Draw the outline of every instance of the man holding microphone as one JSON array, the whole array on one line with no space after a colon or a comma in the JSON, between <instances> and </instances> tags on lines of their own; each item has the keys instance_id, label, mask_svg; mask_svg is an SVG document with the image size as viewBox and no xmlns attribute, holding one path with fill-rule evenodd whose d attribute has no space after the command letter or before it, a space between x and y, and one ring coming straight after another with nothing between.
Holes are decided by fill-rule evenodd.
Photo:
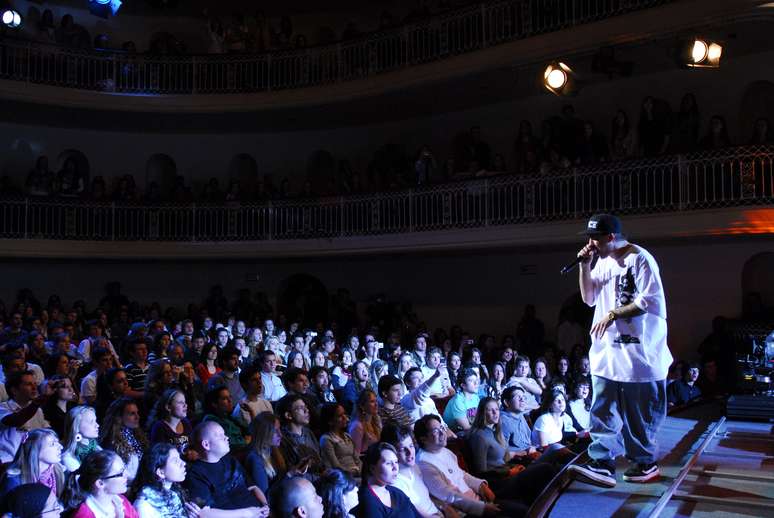
<instances>
[{"instance_id":1,"label":"man holding microphone","mask_svg":"<svg viewBox=\"0 0 774 518\"><path fill-rule=\"evenodd\" d=\"M589 353L593 388L591 440L588 453L592 461L586 465L572 466L568 469L578 479L598 486L611 488L615 486L615 458L623 452L632 464L622 477L625 481L642 483L657 478L659 474L656 458L656 433L667 412L666 379L672 357L667 345L666 304L657 262L647 250L625 240L619 218L608 214L598 214L591 218L582 234L588 236L588 243L577 253L580 261L579 283L583 302L596 308L591 329L592 346Z\"/></svg>"}]
</instances>

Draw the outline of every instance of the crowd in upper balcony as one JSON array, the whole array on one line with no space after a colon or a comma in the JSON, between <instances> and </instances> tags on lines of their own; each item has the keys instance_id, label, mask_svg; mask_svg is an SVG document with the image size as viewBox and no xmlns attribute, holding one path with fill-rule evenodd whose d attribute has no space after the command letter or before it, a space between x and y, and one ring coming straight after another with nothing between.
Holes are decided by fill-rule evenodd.
<instances>
[{"instance_id":1,"label":"crowd in upper balcony","mask_svg":"<svg viewBox=\"0 0 774 518\"><path fill-rule=\"evenodd\" d=\"M493 150L482 127L476 126L460 132L452 139L445 159L439 158L430 146L424 145L411 155L398 144L386 144L377 150L363 170L355 170L348 159L334 157L330 152L318 151L310 162L306 181L294 191L287 176L277 182L271 170L259 175L251 186L241 186L238 180L228 180L225 174L211 177L203 186L196 188L179 175L165 193L157 182L151 181L142 191L131 173L107 179L103 176L86 177L74 156L66 158L58 170L52 170L48 156L39 156L22 185L15 185L7 175L0 179L0 192L5 197L25 195L39 197L76 198L87 200L138 203L211 203L260 202L296 199L309 200L322 197L390 191L421 187L448 182L507 174L535 177L563 174L576 167L597 166L616 161L724 148L735 144L729 136L724 118L720 115L710 116L703 132L698 104L692 93L683 95L678 111L674 111L665 100L645 97L634 123L624 109L618 109L612 117L608 134L591 122L578 117L572 104L563 105L560 114L544 118L537 133L528 119L520 121L511 149ZM757 119L747 140L740 139L739 143L766 144L774 142L774 130L767 119Z\"/></svg>"},{"instance_id":2,"label":"crowd in upper balcony","mask_svg":"<svg viewBox=\"0 0 774 518\"><path fill-rule=\"evenodd\" d=\"M386 9L373 15L373 24L361 28L355 19L342 17L339 26L322 25L315 29L308 27L299 29L290 14L269 18L264 11L226 13L213 8L205 9L201 14L202 39L208 42L207 52L211 54L254 54L270 51L304 48L354 40L363 36L427 19L476 2L469 0L440 0L431 2L422 0L410 9L394 13ZM148 48L141 50L133 39L122 42L113 41L109 33L90 34L88 29L69 13L64 13L58 21L51 9L45 9L41 12L34 8L28 14L21 35L36 42L56 44L75 49L118 50L134 53L144 51L151 55L185 55L198 46L195 41L188 41L184 35L176 35L168 31L160 31L149 41ZM120 18L116 18L116 23L120 24Z\"/></svg>"}]
</instances>

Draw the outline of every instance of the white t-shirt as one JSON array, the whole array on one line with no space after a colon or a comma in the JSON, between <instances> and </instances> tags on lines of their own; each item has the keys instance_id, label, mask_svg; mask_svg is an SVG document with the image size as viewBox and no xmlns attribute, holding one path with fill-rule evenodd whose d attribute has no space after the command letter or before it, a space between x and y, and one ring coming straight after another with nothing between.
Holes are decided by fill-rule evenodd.
<instances>
[{"instance_id":1,"label":"white t-shirt","mask_svg":"<svg viewBox=\"0 0 774 518\"><path fill-rule=\"evenodd\" d=\"M584 399L576 399L568 402L568 407L571 411L572 414L580 425L586 430L590 429L591 421L591 416L590 411L586 409Z\"/></svg>"},{"instance_id":2,"label":"white t-shirt","mask_svg":"<svg viewBox=\"0 0 774 518\"><path fill-rule=\"evenodd\" d=\"M437 391L441 384L440 377L430 385L425 381L416 388L402 397L401 404L407 411L413 422L415 422L425 415L429 414L433 414L441 417L435 404L430 396Z\"/></svg>"},{"instance_id":3,"label":"white t-shirt","mask_svg":"<svg viewBox=\"0 0 774 518\"><path fill-rule=\"evenodd\" d=\"M284 387L280 378L274 373L261 372L263 387L263 392L262 397L266 400L272 402L280 399L287 394L287 390Z\"/></svg>"},{"instance_id":4,"label":"white t-shirt","mask_svg":"<svg viewBox=\"0 0 774 518\"><path fill-rule=\"evenodd\" d=\"M5 463L11 462L21 444L24 432L39 428L50 428L50 425L45 418L41 409L38 408L32 417L19 428L4 425L0 422L0 462ZM0 404L0 420L13 413L17 412L23 408L15 401L10 399Z\"/></svg>"},{"instance_id":5,"label":"white t-shirt","mask_svg":"<svg viewBox=\"0 0 774 518\"><path fill-rule=\"evenodd\" d=\"M548 444L559 443L562 439L564 430L570 432L575 431L570 416L566 414L562 414L563 428L559 427L553 417L548 413L544 413L538 417L534 424L531 438L533 445L537 447L542 446L538 432L542 432L547 434Z\"/></svg>"},{"instance_id":6,"label":"white t-shirt","mask_svg":"<svg viewBox=\"0 0 774 518\"><path fill-rule=\"evenodd\" d=\"M97 373L95 369L88 374L82 379L80 389L80 396L79 400L80 404L93 404L97 394Z\"/></svg>"},{"instance_id":7,"label":"white t-shirt","mask_svg":"<svg viewBox=\"0 0 774 518\"><path fill-rule=\"evenodd\" d=\"M647 382L665 379L673 359L667 345L666 303L658 265L651 254L639 246L632 245L623 257L617 260L611 257L600 258L591 272L595 298L588 305L595 305L594 322L598 322L614 309L632 303L644 311L643 315L625 319L615 319L600 340L592 336L592 344L589 355L592 374L618 382Z\"/></svg>"},{"instance_id":8,"label":"white t-shirt","mask_svg":"<svg viewBox=\"0 0 774 518\"><path fill-rule=\"evenodd\" d=\"M432 501L430 497L429 491L422 478L421 471L417 463L410 467L401 465L396 479L392 485L404 492L409 499L423 517L435 515L441 512Z\"/></svg>"}]
</instances>

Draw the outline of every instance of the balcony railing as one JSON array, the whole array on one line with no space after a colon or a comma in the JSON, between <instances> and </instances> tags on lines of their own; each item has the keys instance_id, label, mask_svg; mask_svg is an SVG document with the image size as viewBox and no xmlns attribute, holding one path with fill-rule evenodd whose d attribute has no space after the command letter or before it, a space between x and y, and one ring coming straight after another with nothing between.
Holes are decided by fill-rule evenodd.
<instances>
[{"instance_id":1,"label":"balcony railing","mask_svg":"<svg viewBox=\"0 0 774 518\"><path fill-rule=\"evenodd\" d=\"M152 56L119 52L87 51L7 39L0 43L0 78L70 88L130 94L215 94L270 91L315 86L357 79L490 47L507 42L583 24L671 2L675 0L503 0L476 5L391 30L372 34L356 40L325 46L252 55Z\"/></svg>"},{"instance_id":2,"label":"balcony railing","mask_svg":"<svg viewBox=\"0 0 774 518\"><path fill-rule=\"evenodd\" d=\"M703 153L611 163L592 168L564 170L556 174L527 177L507 175L390 193L259 204L236 203L221 205L163 205L147 206L65 200L50 201L31 198L0 201L0 237L19 239L109 240L126 241L236 241L328 238L432 231L532 223L581 218L595 212L608 211L620 214L666 212L774 203L774 146L750 146Z\"/></svg>"}]
</instances>

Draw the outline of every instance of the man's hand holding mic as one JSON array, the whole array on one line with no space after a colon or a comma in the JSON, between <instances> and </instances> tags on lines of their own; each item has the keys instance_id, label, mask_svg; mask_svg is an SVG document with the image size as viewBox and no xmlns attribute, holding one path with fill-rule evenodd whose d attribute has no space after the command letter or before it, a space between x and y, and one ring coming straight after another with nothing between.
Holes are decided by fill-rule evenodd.
<instances>
[{"instance_id":1,"label":"man's hand holding mic","mask_svg":"<svg viewBox=\"0 0 774 518\"><path fill-rule=\"evenodd\" d=\"M578 252L577 256L580 261L580 265L589 265L597 251L597 249L592 243L588 243Z\"/></svg>"}]
</instances>

